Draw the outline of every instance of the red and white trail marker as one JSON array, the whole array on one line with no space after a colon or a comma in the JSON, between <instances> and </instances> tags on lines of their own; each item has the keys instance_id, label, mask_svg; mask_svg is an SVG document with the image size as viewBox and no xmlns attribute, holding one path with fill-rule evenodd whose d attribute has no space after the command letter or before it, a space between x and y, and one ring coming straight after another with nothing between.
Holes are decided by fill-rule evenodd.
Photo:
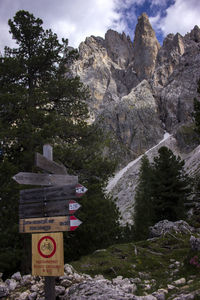
<instances>
[{"instance_id":1,"label":"red and white trail marker","mask_svg":"<svg viewBox=\"0 0 200 300\"><path fill-rule=\"evenodd\" d=\"M75 188L76 190L76 195L77 197L81 197L86 193L88 189L82 185L81 184L77 184Z\"/></svg>"},{"instance_id":2,"label":"red and white trail marker","mask_svg":"<svg viewBox=\"0 0 200 300\"><path fill-rule=\"evenodd\" d=\"M82 206L80 204L73 200L70 200L69 203L69 214L73 214Z\"/></svg>"},{"instance_id":3,"label":"red and white trail marker","mask_svg":"<svg viewBox=\"0 0 200 300\"><path fill-rule=\"evenodd\" d=\"M70 216L70 231L73 231L77 229L77 227L81 225L83 223L81 221L74 216Z\"/></svg>"}]
</instances>

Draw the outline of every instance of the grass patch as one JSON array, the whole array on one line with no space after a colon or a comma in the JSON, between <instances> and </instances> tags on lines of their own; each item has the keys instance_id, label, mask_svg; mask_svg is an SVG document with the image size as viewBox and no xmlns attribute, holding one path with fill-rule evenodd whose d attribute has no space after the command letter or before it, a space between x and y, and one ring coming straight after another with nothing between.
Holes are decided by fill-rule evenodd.
<instances>
[{"instance_id":1,"label":"grass patch","mask_svg":"<svg viewBox=\"0 0 200 300\"><path fill-rule=\"evenodd\" d=\"M125 278L136 278L140 277L143 281L146 279L155 279L155 286L153 286L154 290L160 288L166 288L167 284L171 284L173 280L183 277L187 280L194 277L190 287L191 290L200 288L199 278L200 280L200 270L189 264L190 256L194 254L190 252L190 246L189 241L190 235L169 234L160 238L159 238L142 241L134 243L121 244L113 245L103 250L99 250L90 255L82 257L79 261L70 262L76 270L82 273L86 273L92 276L102 274L105 278L110 279L114 278L117 276L122 276ZM138 288L137 294L142 294L142 289ZM177 261L179 264L179 268L173 273L176 268ZM173 268L169 266L175 264ZM174 292L173 291L169 293L169 295Z\"/></svg>"}]
</instances>

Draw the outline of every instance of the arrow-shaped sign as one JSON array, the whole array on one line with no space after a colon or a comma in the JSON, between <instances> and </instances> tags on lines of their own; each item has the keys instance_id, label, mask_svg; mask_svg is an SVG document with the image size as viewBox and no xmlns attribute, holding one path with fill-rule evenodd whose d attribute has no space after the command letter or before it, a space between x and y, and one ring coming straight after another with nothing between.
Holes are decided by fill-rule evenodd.
<instances>
[{"instance_id":1,"label":"arrow-shaped sign","mask_svg":"<svg viewBox=\"0 0 200 300\"><path fill-rule=\"evenodd\" d=\"M81 206L79 203L73 200L70 200L69 203L69 214L74 214Z\"/></svg>"},{"instance_id":2,"label":"arrow-shaped sign","mask_svg":"<svg viewBox=\"0 0 200 300\"><path fill-rule=\"evenodd\" d=\"M81 184L77 184L75 188L76 190L76 195L77 197L81 197L86 193L88 189L82 185Z\"/></svg>"},{"instance_id":3,"label":"arrow-shaped sign","mask_svg":"<svg viewBox=\"0 0 200 300\"><path fill-rule=\"evenodd\" d=\"M81 225L83 223L81 221L74 216L70 216L70 231L73 231L77 229L77 227Z\"/></svg>"},{"instance_id":4,"label":"arrow-shaped sign","mask_svg":"<svg viewBox=\"0 0 200 300\"><path fill-rule=\"evenodd\" d=\"M35 173L21 172L12 177L16 182L20 184L37 185L48 186L57 185L61 186L62 185L76 184L78 181L78 176L65 175L45 174Z\"/></svg>"}]
</instances>

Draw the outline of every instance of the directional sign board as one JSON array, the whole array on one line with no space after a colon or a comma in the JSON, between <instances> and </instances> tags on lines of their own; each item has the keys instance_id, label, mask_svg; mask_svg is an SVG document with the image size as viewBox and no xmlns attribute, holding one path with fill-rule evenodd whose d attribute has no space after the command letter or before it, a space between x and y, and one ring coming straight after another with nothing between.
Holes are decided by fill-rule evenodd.
<instances>
[{"instance_id":1,"label":"directional sign board","mask_svg":"<svg viewBox=\"0 0 200 300\"><path fill-rule=\"evenodd\" d=\"M57 185L61 186L67 184L74 184L78 183L78 176L50 174L32 173L25 172L21 172L12 177L17 183L21 184L36 185L49 186L53 185Z\"/></svg>"},{"instance_id":2,"label":"directional sign board","mask_svg":"<svg viewBox=\"0 0 200 300\"><path fill-rule=\"evenodd\" d=\"M33 234L32 237L32 276L60 276L64 275L64 262L63 239L63 233L50 233L44 234Z\"/></svg>"},{"instance_id":3,"label":"directional sign board","mask_svg":"<svg viewBox=\"0 0 200 300\"><path fill-rule=\"evenodd\" d=\"M36 153L35 158L35 165L41 169L54 174L67 174L67 171L64 165L60 164L57 163L47 158L39 153Z\"/></svg>"},{"instance_id":4,"label":"directional sign board","mask_svg":"<svg viewBox=\"0 0 200 300\"><path fill-rule=\"evenodd\" d=\"M19 205L19 217L22 218L47 217L46 216L50 217L55 216L63 216L71 214L74 214L81 206L80 204L73 200L60 200L58 201L42 201L34 203L24 203Z\"/></svg>"},{"instance_id":5,"label":"directional sign board","mask_svg":"<svg viewBox=\"0 0 200 300\"><path fill-rule=\"evenodd\" d=\"M68 231L72 231L76 229L82 222L75 217L73 216L60 216L58 217L52 217L38 218L34 218L20 219L19 228L19 232L22 233L27 233L46 232L51 232Z\"/></svg>"},{"instance_id":6,"label":"directional sign board","mask_svg":"<svg viewBox=\"0 0 200 300\"><path fill-rule=\"evenodd\" d=\"M81 185L82 188L78 188L80 193L76 192L76 185L65 185L63 186L46 187L44 188L31 189L21 190L20 193L20 202L21 204L26 203L35 203L51 201L66 200L76 199L82 197L79 195L83 195L83 189L88 190L82 186Z\"/></svg>"}]
</instances>

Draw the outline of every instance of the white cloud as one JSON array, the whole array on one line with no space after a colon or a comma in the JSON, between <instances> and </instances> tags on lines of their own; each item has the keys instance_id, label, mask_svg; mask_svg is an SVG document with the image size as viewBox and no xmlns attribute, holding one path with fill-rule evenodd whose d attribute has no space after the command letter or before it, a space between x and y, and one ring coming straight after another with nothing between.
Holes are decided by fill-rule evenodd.
<instances>
[{"instance_id":1,"label":"white cloud","mask_svg":"<svg viewBox=\"0 0 200 300\"><path fill-rule=\"evenodd\" d=\"M116 0L89 0L85 1L81 0L75 0L71 1L67 0L57 0L59 1L51 0L0 0L0 45L1 49L6 45L12 46L11 39L11 35L8 39L9 34L8 33L9 28L7 24L8 19L13 17L18 10L22 9L27 10L35 16L40 18L44 21L43 28L51 28L60 38L64 37L69 39L69 44L72 46L77 47L81 41L84 41L86 36L95 35L104 37L107 30L112 26L113 22L117 24L116 28L120 30L124 29L123 20L120 20L120 14L116 12Z\"/></svg>"},{"instance_id":2,"label":"white cloud","mask_svg":"<svg viewBox=\"0 0 200 300\"><path fill-rule=\"evenodd\" d=\"M153 0L149 1L151 2L150 6L151 4L151 7L156 6L163 7L161 6L166 6L167 4L167 0Z\"/></svg>"},{"instance_id":3,"label":"white cloud","mask_svg":"<svg viewBox=\"0 0 200 300\"><path fill-rule=\"evenodd\" d=\"M191 31L195 25L196 25L200 26L200 1L198 0L176 0L175 3L166 10L166 16L162 20L158 20L160 24L159 25L165 36L170 33L174 33L174 34L178 32L183 35L187 34L186 33Z\"/></svg>"}]
</instances>

